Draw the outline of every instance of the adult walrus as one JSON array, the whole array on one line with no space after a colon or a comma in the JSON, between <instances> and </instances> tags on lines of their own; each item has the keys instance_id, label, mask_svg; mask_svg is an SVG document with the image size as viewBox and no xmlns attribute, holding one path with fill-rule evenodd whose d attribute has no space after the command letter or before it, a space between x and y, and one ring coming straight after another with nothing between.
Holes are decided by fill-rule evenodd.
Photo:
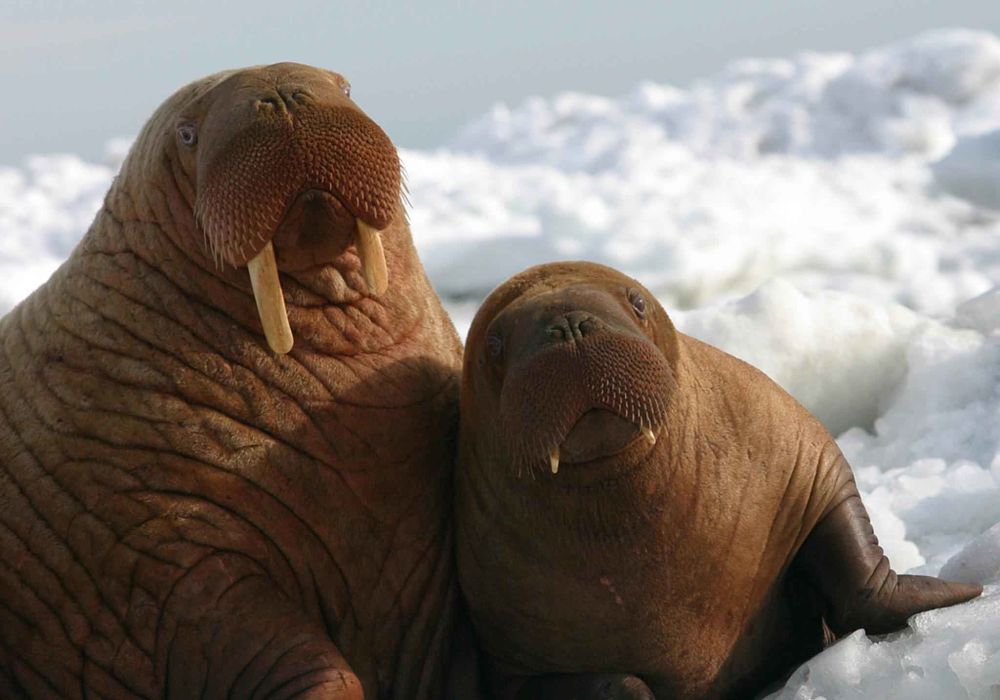
<instances>
[{"instance_id":1,"label":"adult walrus","mask_svg":"<svg viewBox=\"0 0 1000 700\"><path fill-rule=\"evenodd\" d=\"M292 698L326 700L439 698L456 598L450 514L451 439L457 419L459 342L417 259L402 206L399 160L390 139L349 99L347 82L337 74L291 63L214 74L180 89L146 123L85 238L55 275L0 324L0 698Z\"/></svg>"},{"instance_id":2,"label":"adult walrus","mask_svg":"<svg viewBox=\"0 0 1000 700\"><path fill-rule=\"evenodd\" d=\"M912 613L965 601L980 593L980 587L917 576L896 576L878 545L849 469L830 434L804 408L755 368L677 331L654 297L635 281L611 269L591 263L562 263L531 268L491 293L473 321L466 348L461 399L459 470L456 476L457 550L460 582L499 698L746 698L822 648L825 638L859 628L882 633L901 627Z\"/></svg>"}]
</instances>

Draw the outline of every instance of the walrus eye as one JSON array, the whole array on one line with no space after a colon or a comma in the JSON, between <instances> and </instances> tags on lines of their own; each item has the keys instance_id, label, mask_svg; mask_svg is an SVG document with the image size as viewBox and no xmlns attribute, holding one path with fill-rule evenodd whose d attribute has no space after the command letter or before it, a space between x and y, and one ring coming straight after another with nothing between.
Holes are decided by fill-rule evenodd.
<instances>
[{"instance_id":1,"label":"walrus eye","mask_svg":"<svg viewBox=\"0 0 1000 700\"><path fill-rule=\"evenodd\" d=\"M645 318L646 306L646 300L641 294L633 290L629 292L628 296L630 304L637 315L641 318Z\"/></svg>"},{"instance_id":2,"label":"walrus eye","mask_svg":"<svg viewBox=\"0 0 1000 700\"><path fill-rule=\"evenodd\" d=\"M503 350L503 344L502 339L497 335L491 334L486 338L487 353L491 359L496 360L502 356Z\"/></svg>"},{"instance_id":3,"label":"walrus eye","mask_svg":"<svg viewBox=\"0 0 1000 700\"><path fill-rule=\"evenodd\" d=\"M177 130L178 136L182 144L189 147L194 146L197 142L197 129L195 125L191 124L181 124Z\"/></svg>"},{"instance_id":4,"label":"walrus eye","mask_svg":"<svg viewBox=\"0 0 1000 700\"><path fill-rule=\"evenodd\" d=\"M345 81L342 85L342 90L346 97L350 97L351 93L351 85Z\"/></svg>"}]
</instances>

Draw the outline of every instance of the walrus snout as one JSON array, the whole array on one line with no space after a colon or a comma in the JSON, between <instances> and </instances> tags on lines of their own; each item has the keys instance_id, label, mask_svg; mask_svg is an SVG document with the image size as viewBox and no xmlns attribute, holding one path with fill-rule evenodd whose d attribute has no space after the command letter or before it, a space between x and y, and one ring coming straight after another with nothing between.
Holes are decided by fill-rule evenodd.
<instances>
[{"instance_id":1,"label":"walrus snout","mask_svg":"<svg viewBox=\"0 0 1000 700\"><path fill-rule=\"evenodd\" d=\"M388 272L380 234L401 215L401 167L396 149L384 131L349 99L349 87L342 76L298 64L278 64L235 72L212 89L218 93L202 118L186 120L185 129L196 124L201 135L197 150L195 215L215 262L247 267L264 331L273 350L280 353L291 350L292 340L278 274L278 261L287 271L330 262L353 242L361 271L370 293L382 294L388 286ZM184 146L195 147L190 137Z\"/></svg>"},{"instance_id":2,"label":"walrus snout","mask_svg":"<svg viewBox=\"0 0 1000 700\"><path fill-rule=\"evenodd\" d=\"M500 414L506 440L512 447L519 469L547 465L553 474L558 473L560 463L582 463L617 454L630 447L641 436L654 445L674 380L667 359L635 318L630 318L615 292L590 286L580 286L529 297L502 311L490 326L494 353L504 365L500 395Z\"/></svg>"},{"instance_id":3,"label":"walrus snout","mask_svg":"<svg viewBox=\"0 0 1000 700\"><path fill-rule=\"evenodd\" d=\"M253 91L220 116L210 112L200 130L211 142L202 144L198 165L196 213L214 258L236 266L246 265L278 231L302 195L312 192L329 194L359 224L377 232L388 228L399 214L401 195L401 167L395 147L381 128L354 105L341 104L341 99L280 99Z\"/></svg>"}]
</instances>

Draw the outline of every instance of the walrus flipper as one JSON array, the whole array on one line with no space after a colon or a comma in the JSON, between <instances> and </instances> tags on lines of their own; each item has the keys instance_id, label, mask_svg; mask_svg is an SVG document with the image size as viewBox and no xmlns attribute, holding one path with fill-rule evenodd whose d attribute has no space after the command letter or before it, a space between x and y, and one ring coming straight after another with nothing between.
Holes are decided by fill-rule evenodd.
<instances>
[{"instance_id":1,"label":"walrus flipper","mask_svg":"<svg viewBox=\"0 0 1000 700\"><path fill-rule=\"evenodd\" d=\"M636 676L627 674L597 673L581 673L577 674L546 674L528 677L506 677L494 683L494 692L493 696L495 700L655 700L655 696L645 683Z\"/></svg>"},{"instance_id":2,"label":"walrus flipper","mask_svg":"<svg viewBox=\"0 0 1000 700\"><path fill-rule=\"evenodd\" d=\"M808 536L797 557L797 562L820 591L826 605L824 616L826 624L839 637L861 628L872 634L882 634L904 627L908 618L919 612L965 602L980 595L982 587L978 585L952 582L928 576L896 575L878 542L852 476L846 480L831 508ZM850 468L841 460L843 469Z\"/></svg>"},{"instance_id":3,"label":"walrus flipper","mask_svg":"<svg viewBox=\"0 0 1000 700\"><path fill-rule=\"evenodd\" d=\"M171 636L164 655L163 697L168 700L187 698L216 697L311 700L363 700L364 694L361 683L323 626L311 619L280 590L250 564L233 556L209 556L175 587L164 613L164 637Z\"/></svg>"}]
</instances>

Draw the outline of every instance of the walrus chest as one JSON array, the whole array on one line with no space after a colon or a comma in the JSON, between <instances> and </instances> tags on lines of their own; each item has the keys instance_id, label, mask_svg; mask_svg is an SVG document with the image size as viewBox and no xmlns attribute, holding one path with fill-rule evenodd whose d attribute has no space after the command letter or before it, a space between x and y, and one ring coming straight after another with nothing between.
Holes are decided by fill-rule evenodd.
<instances>
[{"instance_id":1,"label":"walrus chest","mask_svg":"<svg viewBox=\"0 0 1000 700\"><path fill-rule=\"evenodd\" d=\"M614 495L622 507L581 507L564 510L552 502L523 516L487 517L463 512L462 479L459 483L459 567L461 583L488 654L504 672L528 674L593 670L634 673L668 679L667 686L694 687L709 683L717 676L741 638L754 633L766 648L770 632L753 631L755 615L772 603L789 552L783 545L784 538L772 538L772 529L785 527L779 514L781 490L771 494L744 487L738 500L721 499L719 482L734 479L751 483L759 466L731 451L715 453L706 445L698 473L677 471L668 488L646 497L647 483ZM579 492L577 500L592 498L593 493ZM518 514L525 500L511 509Z\"/></svg>"},{"instance_id":2,"label":"walrus chest","mask_svg":"<svg viewBox=\"0 0 1000 700\"><path fill-rule=\"evenodd\" d=\"M725 658L725 649L737 637L747 601L743 593L752 586L753 572L733 570L721 556L685 546L684 535L647 531L629 540L600 544L561 535L553 547L539 548L520 538L479 543L475 557L481 568L472 572L465 566L462 551L470 545L460 539L460 568L462 585L489 655L508 671L526 673L601 669L653 673L667 668L686 669L705 665L706 661L688 658L689 650L711 648L711 659ZM721 584L730 589L731 595L718 595ZM539 538L556 533L535 533Z\"/></svg>"},{"instance_id":3,"label":"walrus chest","mask_svg":"<svg viewBox=\"0 0 1000 700\"><path fill-rule=\"evenodd\" d=\"M74 625L74 643L97 636L97 623L110 618L117 622L99 630L109 658L126 646L137 655L151 653L168 610L192 611L201 591L248 576L267 581L277 596L330 634L367 688L407 688L411 680L395 677L395 659L404 651L419 663L442 652L427 642L447 620L451 596L450 539L446 485L451 462L447 438L452 430L451 381L442 378L418 388L424 399L403 407L373 405L374 386L363 409L355 397L342 397L346 409L333 399L298 399L248 373L234 378L223 364L161 369L151 362L124 362L116 373L100 365L78 366L92 357L79 354L0 371L5 386L0 417L0 498L10 504L10 518L25 528L68 543L72 554L53 571L65 581L84 581L100 593L97 604L79 614L70 600L52 613ZM0 598L19 602L18 593L0 585ZM53 642L52 658L67 652ZM33 394L20 384L41 387ZM12 556L3 542L4 559Z\"/></svg>"}]
</instances>

